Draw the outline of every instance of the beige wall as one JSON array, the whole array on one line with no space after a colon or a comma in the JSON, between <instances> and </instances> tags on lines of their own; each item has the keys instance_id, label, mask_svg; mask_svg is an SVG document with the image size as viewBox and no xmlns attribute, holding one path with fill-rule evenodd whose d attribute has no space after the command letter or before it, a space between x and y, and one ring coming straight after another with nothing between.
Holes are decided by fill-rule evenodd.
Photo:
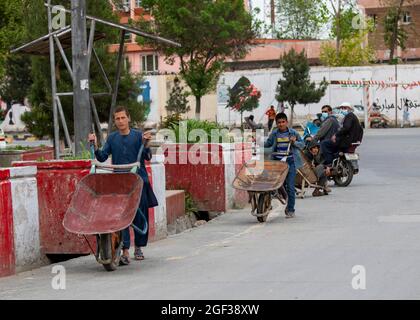
<instances>
[{"instance_id":1,"label":"beige wall","mask_svg":"<svg viewBox=\"0 0 420 320\"><path fill-rule=\"evenodd\" d=\"M146 79L151 83L151 97L152 101L151 110L148 120L154 122L160 122L162 118L167 117L167 112L165 106L174 84L175 75L160 75L156 76L147 76ZM203 120L216 121L217 105L217 101L216 92L212 93L212 94L204 96L201 103L201 115L200 119ZM191 109L189 113L187 113L186 118L195 118L195 96L189 96L189 105ZM188 86L183 82L180 84L188 91Z\"/></svg>"}]
</instances>

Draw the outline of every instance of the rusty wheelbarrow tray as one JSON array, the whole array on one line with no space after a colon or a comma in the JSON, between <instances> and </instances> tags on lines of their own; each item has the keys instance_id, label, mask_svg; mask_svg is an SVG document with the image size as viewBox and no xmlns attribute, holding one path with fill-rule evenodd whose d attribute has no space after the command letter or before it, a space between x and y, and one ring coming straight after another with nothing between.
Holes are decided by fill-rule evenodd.
<instances>
[{"instance_id":1,"label":"rusty wheelbarrow tray","mask_svg":"<svg viewBox=\"0 0 420 320\"><path fill-rule=\"evenodd\" d=\"M287 163L282 161L268 160L263 161L252 161L244 164L233 182L233 187L237 189L247 191L249 196L249 203L251 203L251 214L256 217L259 222L265 222L271 209L272 209L271 202L273 197L278 199L282 204L286 204L287 195L284 189L283 184L289 171Z\"/></svg>"},{"instance_id":2,"label":"rusty wheelbarrow tray","mask_svg":"<svg viewBox=\"0 0 420 320\"><path fill-rule=\"evenodd\" d=\"M297 173L295 181L295 185L297 190L298 197L303 199L305 196L307 188L318 188L322 189L325 186L318 186L318 178L310 162L305 155L301 150L299 150L303 164L301 168L297 169Z\"/></svg>"},{"instance_id":3,"label":"rusty wheelbarrow tray","mask_svg":"<svg viewBox=\"0 0 420 320\"><path fill-rule=\"evenodd\" d=\"M248 191L263 192L277 190L283 185L288 173L288 164L285 162L273 160L266 160L262 161L252 161L245 164L243 166L236 177L233 182L233 187L240 190Z\"/></svg>"},{"instance_id":4,"label":"rusty wheelbarrow tray","mask_svg":"<svg viewBox=\"0 0 420 320\"><path fill-rule=\"evenodd\" d=\"M122 230L130 226L136 214L140 201L143 185L143 181L136 173L96 173L90 174L82 179L77 186L69 207L63 221L63 226L67 231L78 234L90 235L112 233Z\"/></svg>"}]
</instances>

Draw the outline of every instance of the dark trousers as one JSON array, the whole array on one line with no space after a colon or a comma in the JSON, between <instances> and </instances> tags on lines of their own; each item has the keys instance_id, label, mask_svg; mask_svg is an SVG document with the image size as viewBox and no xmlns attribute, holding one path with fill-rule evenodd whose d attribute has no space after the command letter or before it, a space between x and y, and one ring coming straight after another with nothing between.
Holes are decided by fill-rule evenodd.
<instances>
[{"instance_id":1,"label":"dark trousers","mask_svg":"<svg viewBox=\"0 0 420 320\"><path fill-rule=\"evenodd\" d=\"M288 159L287 161L289 168L289 169L285 182L285 188L288 195L287 208L287 210L291 213L295 212L295 203L296 191L295 186L296 172L296 168L295 163L293 159Z\"/></svg>"},{"instance_id":2,"label":"dark trousers","mask_svg":"<svg viewBox=\"0 0 420 320\"><path fill-rule=\"evenodd\" d=\"M268 131L270 132L272 128L274 121L274 119L269 119L268 122Z\"/></svg>"},{"instance_id":3,"label":"dark trousers","mask_svg":"<svg viewBox=\"0 0 420 320\"><path fill-rule=\"evenodd\" d=\"M143 187L139 208L143 214L146 219L148 226L146 234L144 235L139 234L135 229L134 231L134 241L136 247L143 247L147 246L149 230L149 221L148 206L147 195ZM129 249L131 244L130 235L130 227L127 227L123 232L123 249ZM136 215L132 223L139 228L142 229L144 228L144 219L141 215L139 211L137 211Z\"/></svg>"},{"instance_id":4,"label":"dark trousers","mask_svg":"<svg viewBox=\"0 0 420 320\"><path fill-rule=\"evenodd\" d=\"M330 166L332 163L334 159L336 154L339 152L339 148L337 144L330 140L325 140L321 142L321 152L324 157L325 161L324 160L325 165L326 165Z\"/></svg>"},{"instance_id":5,"label":"dark trousers","mask_svg":"<svg viewBox=\"0 0 420 320\"><path fill-rule=\"evenodd\" d=\"M316 166L314 170L316 175L318 179L318 183L320 186L324 186L327 182L327 177L325 174L325 167L323 164L319 164L321 165Z\"/></svg>"}]
</instances>

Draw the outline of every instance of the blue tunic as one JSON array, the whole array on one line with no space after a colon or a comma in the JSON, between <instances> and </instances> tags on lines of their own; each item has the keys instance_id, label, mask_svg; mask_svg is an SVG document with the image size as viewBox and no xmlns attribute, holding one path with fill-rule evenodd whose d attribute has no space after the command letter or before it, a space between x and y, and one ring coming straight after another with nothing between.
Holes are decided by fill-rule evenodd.
<instances>
[{"instance_id":1,"label":"blue tunic","mask_svg":"<svg viewBox=\"0 0 420 320\"><path fill-rule=\"evenodd\" d=\"M119 165L128 164L137 162L138 153L142 144L142 138L143 134L140 130L131 129L129 135L121 135L118 131L110 134L102 150L95 151L95 155L99 162L105 162L112 153L112 164ZM140 160L141 166L137 173L138 173L144 182L143 190L144 198L147 199L147 207L150 208L158 205L157 200L150 185L145 165L145 160L149 162L152 158L152 154L150 148L144 148Z\"/></svg>"}]
</instances>

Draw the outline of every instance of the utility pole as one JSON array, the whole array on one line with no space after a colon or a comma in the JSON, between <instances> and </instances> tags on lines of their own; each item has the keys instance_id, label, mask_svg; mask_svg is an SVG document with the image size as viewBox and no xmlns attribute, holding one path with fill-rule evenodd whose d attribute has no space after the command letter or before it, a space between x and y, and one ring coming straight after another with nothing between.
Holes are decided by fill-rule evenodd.
<instances>
[{"instance_id":1,"label":"utility pole","mask_svg":"<svg viewBox=\"0 0 420 320\"><path fill-rule=\"evenodd\" d=\"M72 53L73 75L73 89L74 131L75 135L74 139L75 145L75 154L80 156L82 149L82 145L87 145L87 137L91 130L92 125L90 105L89 70L89 61L87 45L86 14L86 0L72 0L71 5L72 13L71 17L72 37Z\"/></svg>"}]
</instances>

